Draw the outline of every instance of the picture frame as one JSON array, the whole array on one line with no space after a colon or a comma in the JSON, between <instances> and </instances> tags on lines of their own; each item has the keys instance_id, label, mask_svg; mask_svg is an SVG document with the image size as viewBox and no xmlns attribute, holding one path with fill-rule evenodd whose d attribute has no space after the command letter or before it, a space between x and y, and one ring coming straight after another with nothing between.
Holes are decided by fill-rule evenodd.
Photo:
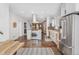
<instances>
[{"instance_id":1,"label":"picture frame","mask_svg":"<svg viewBox=\"0 0 79 59\"><path fill-rule=\"evenodd\" d=\"M16 22L13 22L13 28L16 28L17 25Z\"/></svg>"}]
</instances>

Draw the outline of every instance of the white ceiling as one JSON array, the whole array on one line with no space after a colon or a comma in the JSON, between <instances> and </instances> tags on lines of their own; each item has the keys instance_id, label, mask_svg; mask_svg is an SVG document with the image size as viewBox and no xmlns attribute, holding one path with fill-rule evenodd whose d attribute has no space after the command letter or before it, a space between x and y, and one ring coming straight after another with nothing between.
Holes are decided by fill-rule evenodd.
<instances>
[{"instance_id":1,"label":"white ceiling","mask_svg":"<svg viewBox=\"0 0 79 59\"><path fill-rule=\"evenodd\" d=\"M44 17L57 15L57 11L58 12L60 7L60 3L12 3L14 4L10 4L10 10L14 12L14 13L24 17L32 17L32 13L35 13L36 14L40 17Z\"/></svg>"}]
</instances>

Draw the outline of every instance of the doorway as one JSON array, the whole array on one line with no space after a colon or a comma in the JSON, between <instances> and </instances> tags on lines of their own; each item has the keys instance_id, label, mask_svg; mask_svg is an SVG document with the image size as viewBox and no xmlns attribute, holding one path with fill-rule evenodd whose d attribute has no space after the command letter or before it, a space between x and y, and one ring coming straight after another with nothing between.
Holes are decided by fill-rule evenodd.
<instances>
[{"instance_id":1,"label":"doorway","mask_svg":"<svg viewBox=\"0 0 79 59\"><path fill-rule=\"evenodd\" d=\"M28 23L24 22L24 39L27 39L27 24Z\"/></svg>"}]
</instances>

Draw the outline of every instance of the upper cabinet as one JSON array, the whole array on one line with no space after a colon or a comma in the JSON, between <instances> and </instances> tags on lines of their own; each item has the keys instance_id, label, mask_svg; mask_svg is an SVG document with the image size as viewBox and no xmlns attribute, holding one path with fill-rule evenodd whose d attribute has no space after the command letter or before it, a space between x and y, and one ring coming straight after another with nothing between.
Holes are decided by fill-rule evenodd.
<instances>
[{"instance_id":1,"label":"upper cabinet","mask_svg":"<svg viewBox=\"0 0 79 59\"><path fill-rule=\"evenodd\" d=\"M62 3L61 6L61 16L71 13L75 11L75 3Z\"/></svg>"},{"instance_id":2,"label":"upper cabinet","mask_svg":"<svg viewBox=\"0 0 79 59\"><path fill-rule=\"evenodd\" d=\"M61 4L61 16L65 15L65 9L66 11L65 5L66 4Z\"/></svg>"}]
</instances>

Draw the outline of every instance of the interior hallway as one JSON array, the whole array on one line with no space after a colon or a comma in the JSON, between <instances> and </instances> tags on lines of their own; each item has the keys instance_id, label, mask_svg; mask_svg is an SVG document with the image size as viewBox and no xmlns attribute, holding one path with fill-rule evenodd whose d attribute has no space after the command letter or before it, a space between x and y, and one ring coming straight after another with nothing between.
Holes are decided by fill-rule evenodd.
<instances>
[{"instance_id":1,"label":"interior hallway","mask_svg":"<svg viewBox=\"0 0 79 59\"><path fill-rule=\"evenodd\" d=\"M25 50L22 51L30 51L29 53L23 53L27 55L29 54L33 54L31 53L30 52L34 50L34 51L38 52L37 51L45 52L45 54L47 55L49 53L46 53L47 51L51 51L52 49L53 54L56 55L62 55L60 54L69 55L74 55L78 54L79 56L79 25L78 27L79 23L79 4L73 3L44 3L46 4L42 3L18 3L20 4L16 3L12 4L14 3L9 4L4 3L0 4L0 43L1 41L0 46L0 55L12 55L17 54L20 48ZM51 54L51 52L49 52L50 56ZM36 54L35 52L34 54Z\"/></svg>"}]
</instances>

